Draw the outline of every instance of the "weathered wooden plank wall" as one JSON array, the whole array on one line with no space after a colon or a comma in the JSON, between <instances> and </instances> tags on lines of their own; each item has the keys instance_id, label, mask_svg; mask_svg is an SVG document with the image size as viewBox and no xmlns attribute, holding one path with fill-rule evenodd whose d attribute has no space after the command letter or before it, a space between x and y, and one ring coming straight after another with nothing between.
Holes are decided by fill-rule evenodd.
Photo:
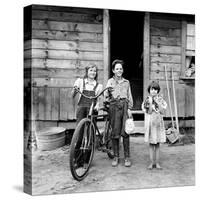
<instances>
[{"instance_id":1,"label":"weathered wooden plank wall","mask_svg":"<svg viewBox=\"0 0 200 200\"><path fill-rule=\"evenodd\" d=\"M172 15L151 13L150 18L150 81L155 80L159 81L164 97L168 104L168 99L166 86L165 75L165 71L164 66L166 65L167 69L167 73L170 87L172 88L172 75L171 70L173 67L177 101L178 103L178 117L190 117L195 115L194 108L194 86L190 85L187 85L182 81L180 79L182 68L185 67L182 61L183 57L182 52L183 47L182 38L182 19L180 16L178 17ZM188 30L187 35L188 40L186 41L191 44L186 46L191 47L194 43L194 33L193 26L191 26L186 30ZM170 116L169 108L166 113L166 116ZM171 98L173 93L171 88L170 90ZM173 100L172 102L172 108L174 108Z\"/></svg>"},{"instance_id":2,"label":"weathered wooden plank wall","mask_svg":"<svg viewBox=\"0 0 200 200\"><path fill-rule=\"evenodd\" d=\"M33 5L32 8L32 33L25 33L24 52L25 76L27 79L31 75L33 87L33 118L37 120L53 120L57 121L62 120L71 120L75 118L74 105L71 98L71 88L78 77L83 77L85 71L84 68L91 62L96 64L99 68L99 81L103 83L103 10L97 9L75 8Z\"/></svg>"}]
</instances>

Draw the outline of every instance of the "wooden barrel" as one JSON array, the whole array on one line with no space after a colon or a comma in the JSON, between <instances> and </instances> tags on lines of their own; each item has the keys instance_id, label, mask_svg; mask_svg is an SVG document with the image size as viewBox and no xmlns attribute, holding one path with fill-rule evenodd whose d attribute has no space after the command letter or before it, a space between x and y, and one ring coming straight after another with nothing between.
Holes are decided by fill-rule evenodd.
<instances>
[{"instance_id":1,"label":"wooden barrel","mask_svg":"<svg viewBox=\"0 0 200 200\"><path fill-rule=\"evenodd\" d=\"M53 150L57 148L61 147L65 145L66 129L62 127L47 127L37 132L37 143L38 149L43 150Z\"/></svg>"}]
</instances>

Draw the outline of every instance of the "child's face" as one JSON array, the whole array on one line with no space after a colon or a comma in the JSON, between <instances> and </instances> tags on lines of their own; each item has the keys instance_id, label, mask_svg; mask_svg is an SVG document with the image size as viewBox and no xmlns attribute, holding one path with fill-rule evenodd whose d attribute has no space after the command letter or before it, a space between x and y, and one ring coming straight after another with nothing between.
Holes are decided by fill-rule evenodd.
<instances>
[{"instance_id":1,"label":"child's face","mask_svg":"<svg viewBox=\"0 0 200 200\"><path fill-rule=\"evenodd\" d=\"M114 75L117 77L122 77L123 72L123 68L121 64L119 63L117 63L114 68L113 71Z\"/></svg>"},{"instance_id":2,"label":"child's face","mask_svg":"<svg viewBox=\"0 0 200 200\"><path fill-rule=\"evenodd\" d=\"M96 67L92 67L88 69L88 78L93 79L95 79L97 72Z\"/></svg>"},{"instance_id":3,"label":"child's face","mask_svg":"<svg viewBox=\"0 0 200 200\"><path fill-rule=\"evenodd\" d=\"M150 95L153 96L157 95L158 94L158 90L157 90L154 88L150 88Z\"/></svg>"}]
</instances>

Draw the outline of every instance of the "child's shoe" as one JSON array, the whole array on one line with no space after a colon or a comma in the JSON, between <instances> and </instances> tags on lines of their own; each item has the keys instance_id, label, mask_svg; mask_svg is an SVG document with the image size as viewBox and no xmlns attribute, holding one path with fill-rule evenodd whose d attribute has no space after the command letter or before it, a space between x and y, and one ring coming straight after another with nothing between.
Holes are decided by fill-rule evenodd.
<instances>
[{"instance_id":1,"label":"child's shoe","mask_svg":"<svg viewBox=\"0 0 200 200\"><path fill-rule=\"evenodd\" d=\"M130 167L131 166L131 162L129 158L125 158L125 164L124 162L125 167Z\"/></svg>"},{"instance_id":2,"label":"child's shoe","mask_svg":"<svg viewBox=\"0 0 200 200\"><path fill-rule=\"evenodd\" d=\"M118 157L114 157L112 163L112 167L116 167L117 166L119 162L119 158Z\"/></svg>"}]
</instances>

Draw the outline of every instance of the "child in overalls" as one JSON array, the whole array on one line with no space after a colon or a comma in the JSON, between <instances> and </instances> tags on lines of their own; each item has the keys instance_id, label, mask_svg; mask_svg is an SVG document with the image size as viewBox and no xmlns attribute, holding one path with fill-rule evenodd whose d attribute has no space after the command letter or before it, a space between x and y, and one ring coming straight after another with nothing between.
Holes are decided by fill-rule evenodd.
<instances>
[{"instance_id":1,"label":"child in overalls","mask_svg":"<svg viewBox=\"0 0 200 200\"><path fill-rule=\"evenodd\" d=\"M97 81L98 73L98 69L96 65L94 64L90 64L90 65L86 67L85 75L83 78L79 78L75 81L73 90L72 91L72 96L75 97L76 95L80 95L78 97L78 104L76 112L77 125L80 121L80 120L86 117L87 117L92 101L92 100L85 97L76 92L75 87L77 88L84 94L91 97L98 95L102 90L102 84L99 84ZM94 108L97 112L99 108L99 101L98 99Z\"/></svg>"},{"instance_id":2,"label":"child in overalls","mask_svg":"<svg viewBox=\"0 0 200 200\"><path fill-rule=\"evenodd\" d=\"M112 162L112 166L115 167L118 165L119 161L119 144L121 136L123 137L123 141L125 164L126 168L131 166L130 153L130 146L129 135L125 133L125 122L128 116L131 117L131 114L130 109L132 108L133 104L131 90L129 81L125 79L122 77L123 71L123 64L124 64L122 60L115 60L112 64L112 70L114 74L114 76L108 80L106 88L107 87L112 87L112 91L106 91L105 93L106 101L110 102L109 110L109 114L111 123L112 131L111 135L112 141L113 150L114 154L114 158ZM111 94L108 93L110 92Z\"/></svg>"},{"instance_id":3,"label":"child in overalls","mask_svg":"<svg viewBox=\"0 0 200 200\"><path fill-rule=\"evenodd\" d=\"M166 141L166 137L163 118L163 115L167 107L167 103L165 101L159 93L160 91L160 87L158 83L153 81L148 87L148 90L147 88L149 94L142 104L142 109L145 113L145 142L148 142L149 144L150 165L149 164L148 169L153 169L153 167L157 168L158 169L163 169L160 165L159 161L160 143L164 143Z\"/></svg>"}]
</instances>

